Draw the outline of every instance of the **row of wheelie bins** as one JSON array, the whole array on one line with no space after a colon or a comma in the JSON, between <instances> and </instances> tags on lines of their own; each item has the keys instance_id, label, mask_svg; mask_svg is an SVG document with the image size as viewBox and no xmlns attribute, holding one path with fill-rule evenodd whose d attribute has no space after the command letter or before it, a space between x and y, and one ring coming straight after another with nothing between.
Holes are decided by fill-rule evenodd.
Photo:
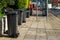
<instances>
[{"instance_id":1,"label":"row of wheelie bins","mask_svg":"<svg viewBox=\"0 0 60 40\"><path fill-rule=\"evenodd\" d=\"M30 14L30 10L27 6L29 5L27 3L26 7L21 5L19 6L17 6L19 7L15 9L13 8L13 10L8 10L5 8L3 8L1 13L0 14L4 14L5 15L1 17L0 18L1 19L0 22L0 36L3 36L3 34L7 34L9 36L7 37L17 38L19 36L18 25L22 25L21 24L26 22L26 18L29 18ZM7 18L7 21L6 23L6 19ZM12 7L16 6L15 5L13 6ZM11 5L9 5L10 6L11 8ZM6 26L5 25L7 24L7 26ZM6 27L7 27L7 31L6 28ZM25 5L24 3L23 5ZM4 16L6 16L6 18L5 17ZM12 1L13 0L11 0L11 1ZM20 1L21 1L22 0L20 0ZM28 2L29 1L27 1L27 2ZM13 4L12 3L12 5L13 5ZM20 9L20 7L21 7L21 8ZM3 27L2 28L2 26L3 26ZM25 0L25 1L26 1L26 0Z\"/></svg>"},{"instance_id":2,"label":"row of wheelie bins","mask_svg":"<svg viewBox=\"0 0 60 40\"><path fill-rule=\"evenodd\" d=\"M8 34L8 38L9 37L17 38L19 34L18 27L18 25L22 25L21 24L26 22L26 18L29 18L30 14L30 12L27 8L27 10L23 9L13 10L8 11L5 9L4 8L4 13L7 17L7 21L8 25L7 28L9 29L5 31L4 29L4 34ZM4 18L4 20L5 20L5 19ZM5 27L4 26L4 28L5 28Z\"/></svg>"}]
</instances>

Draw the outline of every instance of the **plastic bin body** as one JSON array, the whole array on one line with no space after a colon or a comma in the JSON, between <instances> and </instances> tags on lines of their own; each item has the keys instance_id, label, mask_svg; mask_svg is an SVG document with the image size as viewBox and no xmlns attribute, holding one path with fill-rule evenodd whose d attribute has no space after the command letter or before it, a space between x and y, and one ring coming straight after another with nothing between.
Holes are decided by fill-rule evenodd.
<instances>
[{"instance_id":1,"label":"plastic bin body","mask_svg":"<svg viewBox=\"0 0 60 40\"><path fill-rule=\"evenodd\" d=\"M4 26L4 23L3 18L0 18L0 36L4 35L3 34L4 29L3 31Z\"/></svg>"},{"instance_id":2,"label":"plastic bin body","mask_svg":"<svg viewBox=\"0 0 60 40\"><path fill-rule=\"evenodd\" d=\"M7 13L7 17L8 23L8 36L10 37L14 36L12 37L17 37L18 36L18 32L17 28L18 24L18 12L14 11L11 11Z\"/></svg>"},{"instance_id":3,"label":"plastic bin body","mask_svg":"<svg viewBox=\"0 0 60 40\"><path fill-rule=\"evenodd\" d=\"M26 14L25 9L23 12L22 10L23 18L23 23L27 22L26 21Z\"/></svg>"},{"instance_id":4,"label":"plastic bin body","mask_svg":"<svg viewBox=\"0 0 60 40\"><path fill-rule=\"evenodd\" d=\"M18 15L18 25L21 25L23 20L23 15L22 11L19 10Z\"/></svg>"},{"instance_id":5,"label":"plastic bin body","mask_svg":"<svg viewBox=\"0 0 60 40\"><path fill-rule=\"evenodd\" d=\"M26 12L26 18L29 18L30 14L30 9L27 9Z\"/></svg>"},{"instance_id":6,"label":"plastic bin body","mask_svg":"<svg viewBox=\"0 0 60 40\"><path fill-rule=\"evenodd\" d=\"M30 17L32 15L32 11L33 7L32 0L30 0L30 6L29 4L30 10Z\"/></svg>"},{"instance_id":7,"label":"plastic bin body","mask_svg":"<svg viewBox=\"0 0 60 40\"><path fill-rule=\"evenodd\" d=\"M32 14L32 8L30 8L30 17Z\"/></svg>"},{"instance_id":8,"label":"plastic bin body","mask_svg":"<svg viewBox=\"0 0 60 40\"><path fill-rule=\"evenodd\" d=\"M20 11L22 15L22 22L25 23L26 21L26 10L24 9L20 9Z\"/></svg>"},{"instance_id":9,"label":"plastic bin body","mask_svg":"<svg viewBox=\"0 0 60 40\"><path fill-rule=\"evenodd\" d=\"M42 16L47 16L47 9L43 9L42 12Z\"/></svg>"},{"instance_id":10,"label":"plastic bin body","mask_svg":"<svg viewBox=\"0 0 60 40\"><path fill-rule=\"evenodd\" d=\"M7 20L7 16L4 16L3 20L4 18L4 34L7 34L8 28Z\"/></svg>"}]
</instances>

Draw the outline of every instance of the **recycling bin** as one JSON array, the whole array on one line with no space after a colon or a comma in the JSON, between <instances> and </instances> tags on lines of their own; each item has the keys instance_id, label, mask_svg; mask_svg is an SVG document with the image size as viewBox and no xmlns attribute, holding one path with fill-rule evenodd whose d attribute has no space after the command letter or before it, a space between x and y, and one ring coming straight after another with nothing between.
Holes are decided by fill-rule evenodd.
<instances>
[{"instance_id":1,"label":"recycling bin","mask_svg":"<svg viewBox=\"0 0 60 40\"><path fill-rule=\"evenodd\" d=\"M3 34L4 29L3 31L4 24L3 17L1 18L0 16L0 35L1 37L4 33Z\"/></svg>"},{"instance_id":2,"label":"recycling bin","mask_svg":"<svg viewBox=\"0 0 60 40\"><path fill-rule=\"evenodd\" d=\"M21 25L23 20L23 14L21 10L19 8L18 13L18 25Z\"/></svg>"},{"instance_id":3,"label":"recycling bin","mask_svg":"<svg viewBox=\"0 0 60 40\"><path fill-rule=\"evenodd\" d=\"M30 8L30 17L32 14L32 8Z\"/></svg>"},{"instance_id":4,"label":"recycling bin","mask_svg":"<svg viewBox=\"0 0 60 40\"><path fill-rule=\"evenodd\" d=\"M30 9L27 9L26 12L26 18L29 18L30 14Z\"/></svg>"},{"instance_id":5,"label":"recycling bin","mask_svg":"<svg viewBox=\"0 0 60 40\"><path fill-rule=\"evenodd\" d=\"M6 14L7 16L8 28L8 36L11 37L15 38L18 37L19 33L17 28L18 24L18 12L14 10L10 11L9 10Z\"/></svg>"},{"instance_id":6,"label":"recycling bin","mask_svg":"<svg viewBox=\"0 0 60 40\"><path fill-rule=\"evenodd\" d=\"M33 4L30 4L30 17L32 14Z\"/></svg>"},{"instance_id":7,"label":"recycling bin","mask_svg":"<svg viewBox=\"0 0 60 40\"><path fill-rule=\"evenodd\" d=\"M47 11L44 7L44 9L42 9L42 16L47 16Z\"/></svg>"},{"instance_id":8,"label":"recycling bin","mask_svg":"<svg viewBox=\"0 0 60 40\"><path fill-rule=\"evenodd\" d=\"M7 16L4 16L3 20L4 18L3 22L4 20L4 34L7 34L8 32L7 33L8 29L8 28L7 24L8 26L7 20Z\"/></svg>"},{"instance_id":9,"label":"recycling bin","mask_svg":"<svg viewBox=\"0 0 60 40\"><path fill-rule=\"evenodd\" d=\"M20 9L20 11L22 15L22 22L25 23L26 21L26 10L24 9Z\"/></svg>"}]
</instances>

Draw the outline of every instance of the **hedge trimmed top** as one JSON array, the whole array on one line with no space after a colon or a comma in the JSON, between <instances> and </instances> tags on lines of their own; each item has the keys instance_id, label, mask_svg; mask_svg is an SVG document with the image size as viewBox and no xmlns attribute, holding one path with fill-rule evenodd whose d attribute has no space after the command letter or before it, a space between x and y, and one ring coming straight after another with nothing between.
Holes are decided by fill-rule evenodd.
<instances>
[{"instance_id":1,"label":"hedge trimmed top","mask_svg":"<svg viewBox=\"0 0 60 40\"><path fill-rule=\"evenodd\" d=\"M18 0L18 5L19 9L25 8L29 8L29 2L32 0Z\"/></svg>"},{"instance_id":2,"label":"hedge trimmed top","mask_svg":"<svg viewBox=\"0 0 60 40\"><path fill-rule=\"evenodd\" d=\"M25 9L29 8L29 2L32 0L0 0L0 17L2 14L2 10L5 6L6 8L8 3L10 5L14 5L19 9Z\"/></svg>"}]
</instances>

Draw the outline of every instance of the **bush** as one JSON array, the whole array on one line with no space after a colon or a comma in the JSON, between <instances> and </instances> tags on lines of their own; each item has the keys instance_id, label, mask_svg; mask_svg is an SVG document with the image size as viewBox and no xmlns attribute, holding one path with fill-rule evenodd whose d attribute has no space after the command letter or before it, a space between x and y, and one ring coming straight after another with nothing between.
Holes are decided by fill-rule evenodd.
<instances>
[{"instance_id":1,"label":"bush","mask_svg":"<svg viewBox=\"0 0 60 40\"><path fill-rule=\"evenodd\" d=\"M8 0L0 0L0 17L1 17L5 14L2 14L3 10L2 9L7 6L7 4Z\"/></svg>"},{"instance_id":2,"label":"bush","mask_svg":"<svg viewBox=\"0 0 60 40\"><path fill-rule=\"evenodd\" d=\"M18 4L17 4L19 9L21 9L25 8L25 1L27 0L18 0Z\"/></svg>"}]
</instances>

